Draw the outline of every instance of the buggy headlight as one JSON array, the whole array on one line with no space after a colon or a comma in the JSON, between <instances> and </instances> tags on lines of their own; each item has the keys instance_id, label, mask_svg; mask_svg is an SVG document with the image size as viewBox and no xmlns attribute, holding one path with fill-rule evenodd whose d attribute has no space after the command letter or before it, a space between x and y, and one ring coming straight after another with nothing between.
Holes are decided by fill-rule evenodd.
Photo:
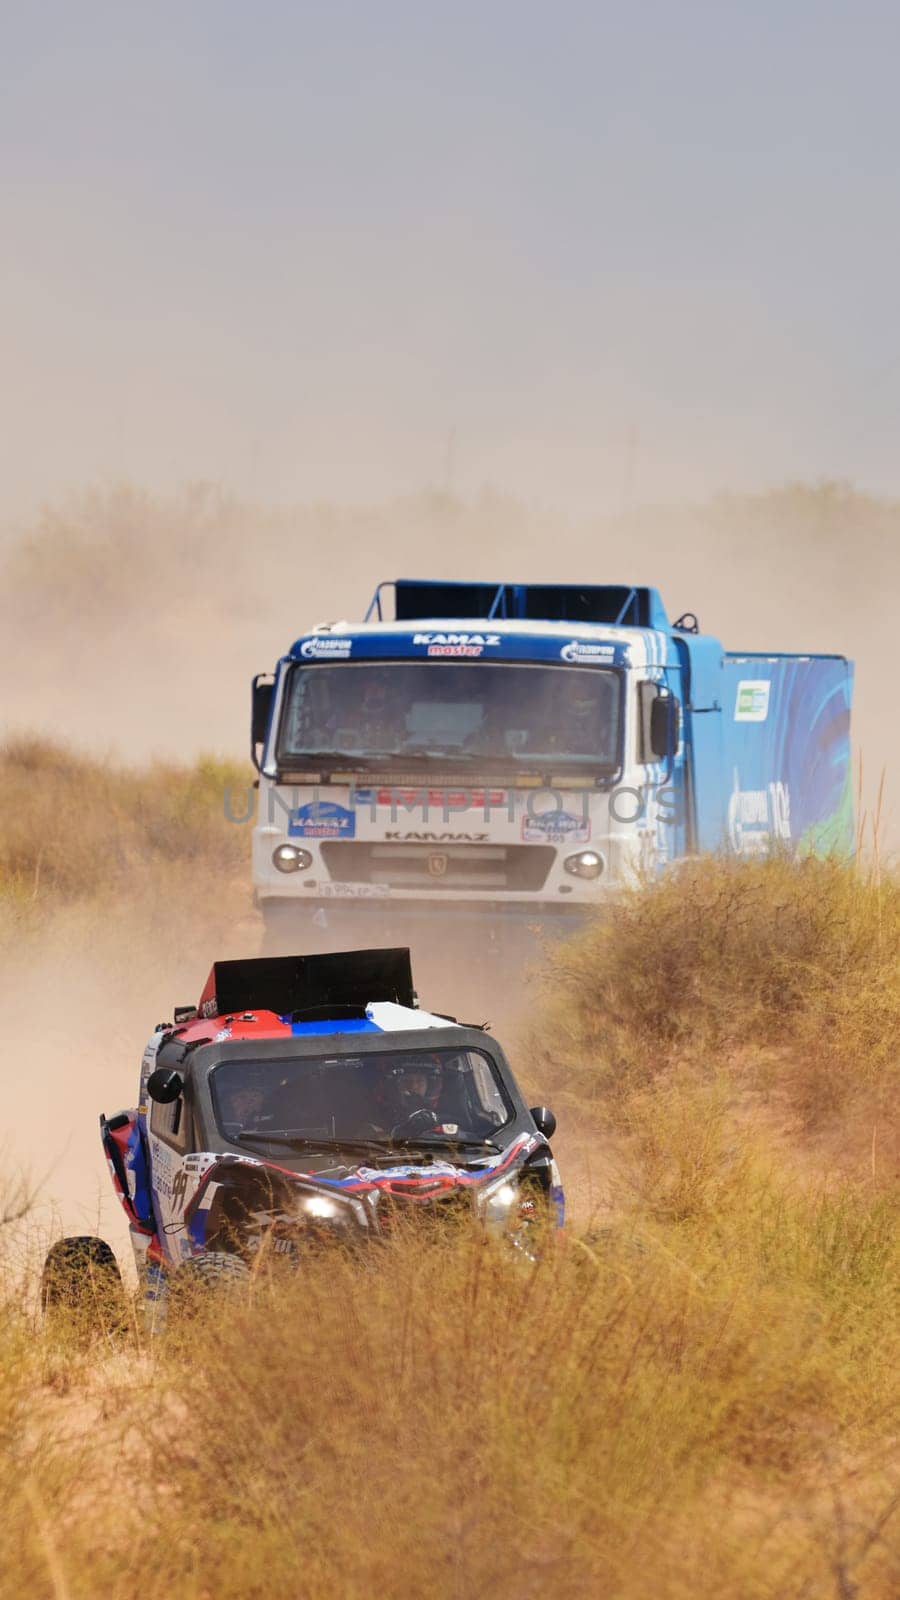
<instances>
[{"instance_id":1,"label":"buggy headlight","mask_svg":"<svg viewBox=\"0 0 900 1600\"><path fill-rule=\"evenodd\" d=\"M341 1208L340 1203L324 1195L311 1195L301 1200L301 1206L306 1215L319 1220L333 1220L341 1215Z\"/></svg>"},{"instance_id":2,"label":"buggy headlight","mask_svg":"<svg viewBox=\"0 0 900 1600\"><path fill-rule=\"evenodd\" d=\"M488 1186L482 1196L482 1209L486 1217L495 1220L506 1219L519 1200L519 1186L518 1179L505 1177Z\"/></svg>"},{"instance_id":3,"label":"buggy headlight","mask_svg":"<svg viewBox=\"0 0 900 1600\"><path fill-rule=\"evenodd\" d=\"M291 844L281 844L274 850L272 859L275 866L280 872L288 873L307 869L312 863L312 855L308 850Z\"/></svg>"}]
</instances>

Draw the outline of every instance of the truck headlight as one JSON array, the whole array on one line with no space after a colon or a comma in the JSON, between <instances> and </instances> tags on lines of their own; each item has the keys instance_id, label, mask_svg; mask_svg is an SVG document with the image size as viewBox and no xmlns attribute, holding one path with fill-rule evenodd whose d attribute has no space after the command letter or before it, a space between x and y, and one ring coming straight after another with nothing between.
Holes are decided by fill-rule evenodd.
<instances>
[{"instance_id":1,"label":"truck headlight","mask_svg":"<svg viewBox=\"0 0 900 1600\"><path fill-rule=\"evenodd\" d=\"M565 858L563 865L565 870L571 874L586 879L593 879L599 877L604 870L605 864L603 856L594 851L587 850Z\"/></svg>"},{"instance_id":2,"label":"truck headlight","mask_svg":"<svg viewBox=\"0 0 900 1600\"><path fill-rule=\"evenodd\" d=\"M306 869L311 866L313 857L308 850L291 844L281 844L274 850L272 859L275 866L280 872L289 873Z\"/></svg>"}]
</instances>

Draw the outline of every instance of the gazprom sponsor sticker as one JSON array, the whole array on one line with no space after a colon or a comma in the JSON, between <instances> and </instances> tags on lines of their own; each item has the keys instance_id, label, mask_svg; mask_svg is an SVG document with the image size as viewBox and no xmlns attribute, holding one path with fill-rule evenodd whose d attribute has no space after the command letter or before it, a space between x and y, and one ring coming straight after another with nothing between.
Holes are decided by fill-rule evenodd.
<instances>
[{"instance_id":1,"label":"gazprom sponsor sticker","mask_svg":"<svg viewBox=\"0 0 900 1600\"><path fill-rule=\"evenodd\" d=\"M766 720L768 713L771 684L770 680L741 680L737 687L734 720L738 722L762 722Z\"/></svg>"},{"instance_id":2,"label":"gazprom sponsor sticker","mask_svg":"<svg viewBox=\"0 0 900 1600\"><path fill-rule=\"evenodd\" d=\"M615 659L616 648L615 644L576 640L571 640L560 649L560 658L569 663L607 665Z\"/></svg>"},{"instance_id":3,"label":"gazprom sponsor sticker","mask_svg":"<svg viewBox=\"0 0 900 1600\"><path fill-rule=\"evenodd\" d=\"M306 659L345 659L351 655L353 641L351 637L334 635L317 635L304 641L300 647L300 655Z\"/></svg>"},{"instance_id":4,"label":"gazprom sponsor sticker","mask_svg":"<svg viewBox=\"0 0 900 1600\"><path fill-rule=\"evenodd\" d=\"M288 826L288 836L293 837L330 839L355 837L356 820L355 811L334 802L312 801L298 807L292 812Z\"/></svg>"},{"instance_id":5,"label":"gazprom sponsor sticker","mask_svg":"<svg viewBox=\"0 0 900 1600\"><path fill-rule=\"evenodd\" d=\"M522 840L528 842L553 843L557 844L584 843L590 840L591 828L590 818L581 817L561 809L556 808L533 814L526 813L522 820Z\"/></svg>"}]
</instances>

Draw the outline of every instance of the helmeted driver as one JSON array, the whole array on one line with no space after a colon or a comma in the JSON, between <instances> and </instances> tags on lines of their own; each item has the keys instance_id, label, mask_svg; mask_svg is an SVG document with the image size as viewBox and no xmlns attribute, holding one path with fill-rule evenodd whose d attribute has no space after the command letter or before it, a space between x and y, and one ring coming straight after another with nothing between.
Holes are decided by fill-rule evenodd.
<instances>
[{"instance_id":1,"label":"helmeted driver","mask_svg":"<svg viewBox=\"0 0 900 1600\"><path fill-rule=\"evenodd\" d=\"M222 1122L229 1134L257 1129L267 1114L267 1091L266 1074L252 1069L243 1069L240 1077L230 1085L222 1099Z\"/></svg>"},{"instance_id":2,"label":"helmeted driver","mask_svg":"<svg viewBox=\"0 0 900 1600\"><path fill-rule=\"evenodd\" d=\"M403 1054L388 1059L381 1067L379 1084L374 1098L379 1109L378 1122L389 1132L409 1132L439 1129L442 1125L441 1104L444 1087L444 1067L439 1053L418 1053L408 1055Z\"/></svg>"},{"instance_id":3,"label":"helmeted driver","mask_svg":"<svg viewBox=\"0 0 900 1600\"><path fill-rule=\"evenodd\" d=\"M418 1057L402 1065L398 1073L398 1088L403 1112L406 1116L419 1109L436 1112L441 1098L443 1086L443 1069L440 1057L436 1054Z\"/></svg>"}]
</instances>

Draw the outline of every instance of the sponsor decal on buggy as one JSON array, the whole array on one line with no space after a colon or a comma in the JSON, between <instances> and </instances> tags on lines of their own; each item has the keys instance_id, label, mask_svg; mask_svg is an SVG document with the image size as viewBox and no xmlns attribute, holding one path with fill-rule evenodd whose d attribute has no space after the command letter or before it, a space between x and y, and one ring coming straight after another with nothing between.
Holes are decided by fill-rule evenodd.
<instances>
[{"instance_id":1,"label":"sponsor decal on buggy","mask_svg":"<svg viewBox=\"0 0 900 1600\"><path fill-rule=\"evenodd\" d=\"M560 651L561 660L571 663L605 665L615 658L616 644L590 642L573 640L563 646Z\"/></svg>"},{"instance_id":2,"label":"sponsor decal on buggy","mask_svg":"<svg viewBox=\"0 0 900 1600\"><path fill-rule=\"evenodd\" d=\"M591 822L588 816L578 816L559 808L555 808L539 813L527 813L523 816L521 834L523 841L560 844L585 843L591 838Z\"/></svg>"},{"instance_id":3,"label":"sponsor decal on buggy","mask_svg":"<svg viewBox=\"0 0 900 1600\"><path fill-rule=\"evenodd\" d=\"M288 835L292 837L330 839L355 837L356 820L355 811L335 802L314 800L296 808L291 814L288 826Z\"/></svg>"},{"instance_id":4,"label":"sponsor decal on buggy","mask_svg":"<svg viewBox=\"0 0 900 1600\"><path fill-rule=\"evenodd\" d=\"M351 637L330 635L318 635L304 641L300 648L300 655L306 659L345 659L351 655L353 641Z\"/></svg>"},{"instance_id":5,"label":"sponsor decal on buggy","mask_svg":"<svg viewBox=\"0 0 900 1600\"><path fill-rule=\"evenodd\" d=\"M428 656L450 656L479 657L488 649L501 648L501 636L492 634L468 633L453 633L416 633L413 637L413 645L425 648Z\"/></svg>"},{"instance_id":6,"label":"sponsor decal on buggy","mask_svg":"<svg viewBox=\"0 0 900 1600\"><path fill-rule=\"evenodd\" d=\"M769 783L765 789L743 790L739 787L739 775L735 770L733 790L729 800L728 817L729 834L732 846L736 853L744 855L765 854L773 841L791 839L790 793L788 785L780 781Z\"/></svg>"},{"instance_id":7,"label":"sponsor decal on buggy","mask_svg":"<svg viewBox=\"0 0 900 1600\"><path fill-rule=\"evenodd\" d=\"M150 1142L152 1178L153 1189L159 1195L167 1198L171 1195L173 1176L173 1158L169 1149L156 1135L151 1135Z\"/></svg>"},{"instance_id":8,"label":"sponsor decal on buggy","mask_svg":"<svg viewBox=\"0 0 900 1600\"><path fill-rule=\"evenodd\" d=\"M424 1170L421 1163L403 1165L387 1168L371 1168L364 1166L358 1167L356 1176L367 1183L371 1183L377 1187L387 1182L411 1178L416 1180L421 1184L432 1182L436 1185L438 1180L455 1179L461 1175L461 1170L451 1163L434 1159Z\"/></svg>"}]
</instances>

